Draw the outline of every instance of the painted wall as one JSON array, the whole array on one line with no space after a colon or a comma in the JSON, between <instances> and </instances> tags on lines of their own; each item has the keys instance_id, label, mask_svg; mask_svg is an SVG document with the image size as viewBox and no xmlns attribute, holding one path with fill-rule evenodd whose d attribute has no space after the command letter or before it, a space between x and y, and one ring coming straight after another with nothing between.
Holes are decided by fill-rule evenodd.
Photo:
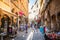
<instances>
[{"instance_id":1,"label":"painted wall","mask_svg":"<svg viewBox=\"0 0 60 40\"><path fill-rule=\"evenodd\" d=\"M0 1L0 8L6 11L11 13L11 9L9 5L8 7L4 2Z\"/></svg>"}]
</instances>

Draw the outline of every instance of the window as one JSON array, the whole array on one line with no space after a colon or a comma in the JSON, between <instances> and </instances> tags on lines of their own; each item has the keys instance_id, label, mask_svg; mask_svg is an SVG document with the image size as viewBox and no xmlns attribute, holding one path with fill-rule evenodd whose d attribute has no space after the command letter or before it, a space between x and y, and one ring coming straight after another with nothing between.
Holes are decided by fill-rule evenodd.
<instances>
[{"instance_id":1,"label":"window","mask_svg":"<svg viewBox=\"0 0 60 40\"><path fill-rule=\"evenodd\" d=\"M37 3L37 0L36 1L34 5Z\"/></svg>"},{"instance_id":2,"label":"window","mask_svg":"<svg viewBox=\"0 0 60 40\"><path fill-rule=\"evenodd\" d=\"M58 14L57 12L57 16L59 23L60 21L60 11Z\"/></svg>"},{"instance_id":3,"label":"window","mask_svg":"<svg viewBox=\"0 0 60 40\"><path fill-rule=\"evenodd\" d=\"M35 12L35 11L36 10L32 11Z\"/></svg>"},{"instance_id":4,"label":"window","mask_svg":"<svg viewBox=\"0 0 60 40\"><path fill-rule=\"evenodd\" d=\"M32 6L31 8L32 10L34 6Z\"/></svg>"},{"instance_id":5,"label":"window","mask_svg":"<svg viewBox=\"0 0 60 40\"><path fill-rule=\"evenodd\" d=\"M38 5L37 3L37 7L38 9Z\"/></svg>"},{"instance_id":6,"label":"window","mask_svg":"<svg viewBox=\"0 0 60 40\"><path fill-rule=\"evenodd\" d=\"M28 4L29 2L29 0L28 0Z\"/></svg>"}]
</instances>

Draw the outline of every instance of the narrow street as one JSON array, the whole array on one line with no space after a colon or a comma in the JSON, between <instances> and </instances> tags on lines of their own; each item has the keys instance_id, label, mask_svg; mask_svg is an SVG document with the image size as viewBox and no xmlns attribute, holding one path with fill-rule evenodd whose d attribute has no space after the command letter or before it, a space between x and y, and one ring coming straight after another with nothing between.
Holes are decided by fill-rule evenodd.
<instances>
[{"instance_id":1,"label":"narrow street","mask_svg":"<svg viewBox=\"0 0 60 40\"><path fill-rule=\"evenodd\" d=\"M25 30L24 32L20 32L18 33L16 38L13 40L44 40L44 38L43 33L42 35L38 29L36 33L36 30L35 32L30 28L29 30L28 28L28 33L25 33Z\"/></svg>"},{"instance_id":2,"label":"narrow street","mask_svg":"<svg viewBox=\"0 0 60 40\"><path fill-rule=\"evenodd\" d=\"M27 40L27 38L30 34L32 31L31 27L29 30L28 28L28 33L24 32L26 31L22 32L18 32L17 34L17 38L16 36L15 40Z\"/></svg>"},{"instance_id":3,"label":"narrow street","mask_svg":"<svg viewBox=\"0 0 60 40\"><path fill-rule=\"evenodd\" d=\"M39 30L38 28L38 30L34 32L32 40L45 40L44 36Z\"/></svg>"},{"instance_id":4,"label":"narrow street","mask_svg":"<svg viewBox=\"0 0 60 40\"><path fill-rule=\"evenodd\" d=\"M60 0L0 0L0 40L60 40Z\"/></svg>"}]
</instances>

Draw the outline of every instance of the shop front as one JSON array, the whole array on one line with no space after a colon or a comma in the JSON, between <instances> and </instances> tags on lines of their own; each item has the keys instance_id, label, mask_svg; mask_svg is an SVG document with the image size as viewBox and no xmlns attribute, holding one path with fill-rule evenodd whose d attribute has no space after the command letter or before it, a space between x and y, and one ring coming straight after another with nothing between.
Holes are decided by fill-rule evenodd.
<instances>
[{"instance_id":1,"label":"shop front","mask_svg":"<svg viewBox=\"0 0 60 40\"><path fill-rule=\"evenodd\" d=\"M12 35L16 35L17 29L17 16L11 14L1 9L0 16L0 37L2 35L6 36L7 35L8 36L12 34ZM15 30L15 31L14 32L14 30Z\"/></svg>"}]
</instances>

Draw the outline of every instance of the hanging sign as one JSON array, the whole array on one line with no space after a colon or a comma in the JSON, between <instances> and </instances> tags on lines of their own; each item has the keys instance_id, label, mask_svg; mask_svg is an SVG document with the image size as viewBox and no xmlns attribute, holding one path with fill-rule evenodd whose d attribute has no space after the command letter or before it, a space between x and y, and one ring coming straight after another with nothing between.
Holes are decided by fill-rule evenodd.
<instances>
[{"instance_id":1,"label":"hanging sign","mask_svg":"<svg viewBox=\"0 0 60 40\"><path fill-rule=\"evenodd\" d=\"M21 16L24 14L21 10L19 13L20 17Z\"/></svg>"}]
</instances>

